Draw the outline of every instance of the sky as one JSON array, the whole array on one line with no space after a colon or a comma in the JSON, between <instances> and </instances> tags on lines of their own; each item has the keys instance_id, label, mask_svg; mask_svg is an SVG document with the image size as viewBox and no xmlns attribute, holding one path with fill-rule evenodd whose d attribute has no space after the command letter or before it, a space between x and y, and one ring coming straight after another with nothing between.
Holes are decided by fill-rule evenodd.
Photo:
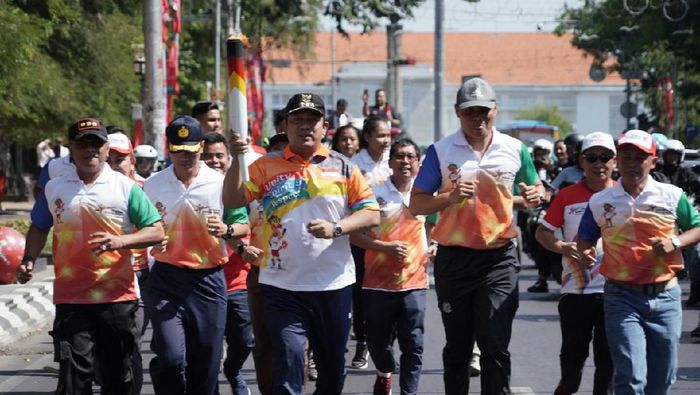
<instances>
[{"instance_id":1,"label":"sky","mask_svg":"<svg viewBox=\"0 0 700 395\"><path fill-rule=\"evenodd\" d=\"M541 31L551 32L558 25L558 21L565 4L571 7L579 7L585 2L581 0L482 0L478 3L471 3L461 0L444 0L445 8L444 32L532 32ZM435 0L427 0L414 11L414 20L403 20L404 31L425 32L434 31L435 23ZM324 25L329 30L332 26L331 19L324 19ZM347 28L351 31L355 31L360 29Z\"/></svg>"}]
</instances>

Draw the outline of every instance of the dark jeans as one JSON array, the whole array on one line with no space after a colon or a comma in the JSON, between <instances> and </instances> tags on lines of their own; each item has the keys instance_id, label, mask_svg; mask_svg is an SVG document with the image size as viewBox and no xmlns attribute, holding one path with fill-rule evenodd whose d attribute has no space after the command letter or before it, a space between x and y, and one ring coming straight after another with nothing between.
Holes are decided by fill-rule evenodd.
<instances>
[{"instance_id":1,"label":"dark jeans","mask_svg":"<svg viewBox=\"0 0 700 395\"><path fill-rule=\"evenodd\" d=\"M272 394L287 394L300 395L304 393L305 347L307 341L313 345L314 357L318 373L315 394L334 395L342 393L345 376L345 349L350 327L350 316L352 300L352 286L330 291L303 292L287 290L267 285L261 284L264 296L265 316L270 333L273 351L272 370Z\"/></svg>"},{"instance_id":2,"label":"dark jeans","mask_svg":"<svg viewBox=\"0 0 700 395\"><path fill-rule=\"evenodd\" d=\"M508 348L511 335L512 323L519 304L517 271L519 270L516 247L512 242L505 246L494 250L476 250L462 247L438 246L434 272L437 296L446 335L446 343L443 354L445 393L449 395L466 395L469 391L469 367L475 339L481 351L481 390L483 394L510 394L511 363Z\"/></svg>"},{"instance_id":3,"label":"dark jeans","mask_svg":"<svg viewBox=\"0 0 700 395\"><path fill-rule=\"evenodd\" d=\"M355 265L356 282L353 286L352 305L352 326L356 342L366 342L366 335L365 318L362 287L365 270L364 255L365 257L365 249L363 249L354 245L351 245L351 251Z\"/></svg>"},{"instance_id":4,"label":"dark jeans","mask_svg":"<svg viewBox=\"0 0 700 395\"><path fill-rule=\"evenodd\" d=\"M589 353L589 347L592 339L595 366L593 395L599 395L612 394L613 382L613 367L605 331L605 320L603 306L603 293L593 294L562 294L558 306L562 336L562 343L560 356L561 376L559 387L566 393L572 394L577 392L581 381L584 365Z\"/></svg>"},{"instance_id":5,"label":"dark jeans","mask_svg":"<svg viewBox=\"0 0 700 395\"><path fill-rule=\"evenodd\" d=\"M150 364L150 371L155 393L167 395L190 394L207 395L216 394L226 318L226 288L223 271L220 267L213 269L184 269L166 263L156 262L150 271L148 291L151 303L151 319L153 330L151 347L155 355Z\"/></svg>"},{"instance_id":6,"label":"dark jeans","mask_svg":"<svg viewBox=\"0 0 700 395\"><path fill-rule=\"evenodd\" d=\"M422 367L424 322L426 303L426 290L422 289L393 292L377 290L364 289L365 314L367 329L367 342L370 354L377 370L383 373L394 373L395 363L393 352L394 333L398 334L397 338L401 352L400 362L400 387L402 395L408 395L417 394Z\"/></svg>"},{"instance_id":7,"label":"dark jeans","mask_svg":"<svg viewBox=\"0 0 700 395\"><path fill-rule=\"evenodd\" d=\"M248 390L247 385L241 373L241 368L250 354L255 344L254 339L248 304L248 292L245 290L229 291L227 302L227 313L225 335L227 346L227 351L226 358L223 364L223 370L226 377L231 385L235 395L248 395Z\"/></svg>"},{"instance_id":8,"label":"dark jeans","mask_svg":"<svg viewBox=\"0 0 700 395\"><path fill-rule=\"evenodd\" d=\"M253 355L257 385L259 390L262 395L270 395L272 391L272 346L269 332L264 315L264 300L261 287L258 281L259 275L259 268L256 266L252 266L247 278L248 301L249 311L252 323L255 342L253 350Z\"/></svg>"},{"instance_id":9,"label":"dark jeans","mask_svg":"<svg viewBox=\"0 0 700 395\"><path fill-rule=\"evenodd\" d=\"M59 378L55 394L91 394L93 378L101 387L101 393L120 395L131 393L135 381L132 356L136 342L137 330L135 322L136 301L95 304L56 304L56 312L52 334L55 346L55 359L60 365Z\"/></svg>"}]
</instances>

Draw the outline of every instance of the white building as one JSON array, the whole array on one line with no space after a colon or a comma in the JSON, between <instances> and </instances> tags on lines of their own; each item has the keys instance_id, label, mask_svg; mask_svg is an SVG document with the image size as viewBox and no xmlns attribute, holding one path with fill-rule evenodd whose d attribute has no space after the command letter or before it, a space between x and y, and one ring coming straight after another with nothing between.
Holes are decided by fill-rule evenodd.
<instances>
[{"instance_id":1,"label":"white building","mask_svg":"<svg viewBox=\"0 0 700 395\"><path fill-rule=\"evenodd\" d=\"M620 106L625 100L625 82L616 75L610 76L600 83L593 82L587 74L592 61L570 45L571 35L559 37L550 33L450 33L445 35L445 77L443 105L444 135L450 133L459 127L453 108L456 93L464 75L480 75L491 83L496 91L498 108L497 125L504 125L515 118L518 112L537 105L556 106L564 117L574 124L576 131L584 134L597 130L607 131L616 134L624 130L627 120L620 115ZM349 40L337 35L336 40L336 98L345 98L349 104L348 110L352 116L361 116L362 93L366 88L370 93L370 105L374 100L374 90L386 87L386 35L382 33L371 33L365 35L351 34ZM404 129L422 146L433 142L434 93L433 74L433 35L429 33L405 33L403 35L403 55L417 59L416 65L401 67L402 93L402 106L400 110ZM291 61L290 67L270 67L264 87L266 118L272 120L274 111L282 109L291 95L302 91L320 94L324 99L329 110L334 108L331 84L332 57L330 51L330 33L317 33L316 59L297 60L287 51L272 50L262 54L265 60L282 59ZM396 101L389 97L389 103Z\"/></svg>"}]
</instances>

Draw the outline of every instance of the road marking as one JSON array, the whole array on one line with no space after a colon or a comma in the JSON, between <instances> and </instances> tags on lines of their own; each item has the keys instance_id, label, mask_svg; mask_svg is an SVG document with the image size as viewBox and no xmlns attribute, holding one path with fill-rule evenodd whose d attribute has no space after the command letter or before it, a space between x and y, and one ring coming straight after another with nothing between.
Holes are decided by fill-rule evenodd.
<instances>
[{"instance_id":1,"label":"road marking","mask_svg":"<svg viewBox=\"0 0 700 395\"><path fill-rule=\"evenodd\" d=\"M535 394L534 390L530 387L511 387L511 393L513 394L526 395L535 395Z\"/></svg>"}]
</instances>

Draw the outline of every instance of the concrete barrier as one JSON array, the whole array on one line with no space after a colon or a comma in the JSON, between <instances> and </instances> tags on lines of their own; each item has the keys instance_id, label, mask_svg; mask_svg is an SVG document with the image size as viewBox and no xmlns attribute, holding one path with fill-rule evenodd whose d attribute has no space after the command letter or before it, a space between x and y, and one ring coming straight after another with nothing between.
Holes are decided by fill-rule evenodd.
<instances>
[{"instance_id":1,"label":"concrete barrier","mask_svg":"<svg viewBox=\"0 0 700 395\"><path fill-rule=\"evenodd\" d=\"M0 285L0 347L3 347L41 327L54 319L55 309L52 299L54 274L52 265L47 267L47 259L43 257L37 260L37 269L42 269L35 272L33 279L26 284L18 284Z\"/></svg>"}]
</instances>

